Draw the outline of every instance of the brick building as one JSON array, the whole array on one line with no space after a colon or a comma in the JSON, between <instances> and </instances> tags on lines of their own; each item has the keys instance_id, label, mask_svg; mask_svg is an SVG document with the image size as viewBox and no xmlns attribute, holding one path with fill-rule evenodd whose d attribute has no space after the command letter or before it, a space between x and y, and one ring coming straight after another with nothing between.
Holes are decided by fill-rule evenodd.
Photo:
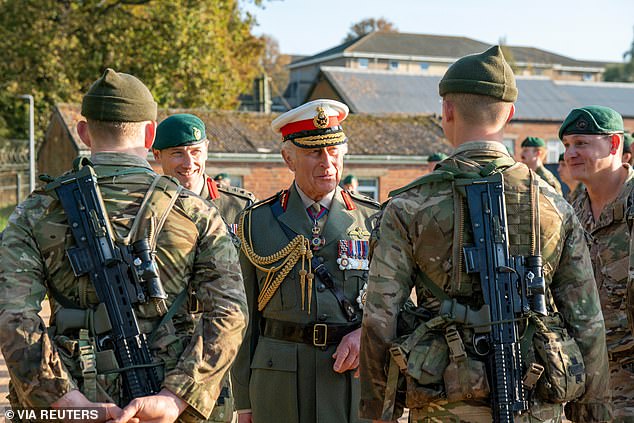
<instances>
[{"instance_id":1,"label":"brick building","mask_svg":"<svg viewBox=\"0 0 634 423\"><path fill-rule=\"evenodd\" d=\"M342 126L349 139L349 152L345 160L344 175L352 173L360 180L360 191L381 201L385 200L389 191L402 186L425 173L427 155L438 151L448 153L453 149L444 138L438 117L434 115L414 115L392 114L378 116L369 114L356 114L349 116ZM281 137L270 130L270 123L277 115L246 112L187 110L199 117L205 122L210 143L207 164L207 173L212 176L223 171L231 176L232 184L242 186L263 199L290 185L293 176L284 163L279 152ZM71 168L72 161L77 155L89 155L89 148L82 143L76 131L76 124L81 118L79 105L69 104L58 104L54 109L46 135L38 154L38 172L56 176ZM159 110L159 121L171 114L185 112L182 110ZM148 159L154 168L160 172L160 167L149 153Z\"/></svg>"},{"instance_id":2,"label":"brick building","mask_svg":"<svg viewBox=\"0 0 634 423\"><path fill-rule=\"evenodd\" d=\"M335 67L341 69L377 71L386 71L393 75L415 75L442 76L450 65L462 56L481 52L489 48L490 44L465 37L389 32L373 32L326 50L311 56L298 58L288 65L290 73L289 83L284 96L292 108L304 102L323 67ZM532 47L504 46L505 54L513 67L516 75L527 76L540 76L556 80L583 81L601 81L607 62L578 60Z\"/></svg>"},{"instance_id":3,"label":"brick building","mask_svg":"<svg viewBox=\"0 0 634 423\"><path fill-rule=\"evenodd\" d=\"M554 163L564 148L558 138L558 130L564 118L573 108L594 104L602 105L614 108L624 117L626 130L630 132L634 131L634 83L593 82L553 80L545 77L518 76L516 79L519 92L515 114L505 131L505 145L519 159L520 143L527 136L537 136L546 140L549 152L547 162ZM308 93L307 101L317 98L329 98L341 101L348 105L352 113L388 114L393 113L422 114L441 114L441 107L438 86L442 75L426 75L401 73L397 74L386 70L349 69L341 67L322 67L318 77Z\"/></svg>"}]
</instances>

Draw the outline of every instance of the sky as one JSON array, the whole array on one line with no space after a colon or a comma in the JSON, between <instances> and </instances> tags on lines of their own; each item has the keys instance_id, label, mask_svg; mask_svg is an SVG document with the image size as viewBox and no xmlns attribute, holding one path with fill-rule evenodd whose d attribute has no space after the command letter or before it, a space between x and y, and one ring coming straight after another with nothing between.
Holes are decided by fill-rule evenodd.
<instances>
[{"instance_id":1,"label":"sky","mask_svg":"<svg viewBox=\"0 0 634 423\"><path fill-rule=\"evenodd\" d=\"M257 23L253 33L272 35L279 43L281 53L311 55L340 44L347 33L351 25L365 18L384 18L393 23L400 32L440 35L463 36L493 44L505 36L507 45L534 47L580 60L622 62L624 52L630 49L634 35L634 0L526 0L522 1L502 0L339 0L331 1L309 0L263 0L261 8L250 3L243 3L243 8L255 16Z\"/></svg>"}]
</instances>

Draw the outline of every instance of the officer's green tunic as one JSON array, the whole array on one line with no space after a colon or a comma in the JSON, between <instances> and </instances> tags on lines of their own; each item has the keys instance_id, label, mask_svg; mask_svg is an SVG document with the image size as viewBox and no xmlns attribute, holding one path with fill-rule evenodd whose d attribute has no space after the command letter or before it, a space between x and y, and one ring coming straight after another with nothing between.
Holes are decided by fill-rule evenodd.
<instances>
[{"instance_id":1,"label":"officer's green tunic","mask_svg":"<svg viewBox=\"0 0 634 423\"><path fill-rule=\"evenodd\" d=\"M340 374L333 371L335 345L322 349L309 344L284 341L263 336L261 332L268 319L303 324L315 323L346 324L347 320L333 294L316 278L313 286L310 313L302 309L301 292L298 274L301 267L301 259L282 283L262 312L257 311L257 298L266 276L264 272L256 269L241 251L243 274L251 314L248 331L233 369L233 383L237 409L252 409L254 423L333 423L358 422L359 385L353 371ZM322 233L325 239L325 246L315 254L324 259L324 263L345 295L355 306L368 274L367 270L340 270L337 262L340 240L352 240L367 241L372 227L372 218L378 207L377 203L344 193L337 187ZM252 207L250 217L251 225L246 240L242 239L243 246L251 240L253 249L260 257L276 253L290 242L280 224L286 225L294 234L301 234L310 239L312 225L294 184L288 192L288 202L277 219L272 211L279 200L279 194ZM361 310L357 308L356 313L361 319ZM250 225L244 224L247 231Z\"/></svg>"},{"instance_id":2,"label":"officer's green tunic","mask_svg":"<svg viewBox=\"0 0 634 423\"><path fill-rule=\"evenodd\" d=\"M241 188L232 186L226 187L220 186L211 177L206 177L201 196L212 201L219 210L222 217L228 225L232 225L236 220L240 212L251 205L256 201L255 196L250 192ZM233 225L229 227L233 230Z\"/></svg>"}]
</instances>

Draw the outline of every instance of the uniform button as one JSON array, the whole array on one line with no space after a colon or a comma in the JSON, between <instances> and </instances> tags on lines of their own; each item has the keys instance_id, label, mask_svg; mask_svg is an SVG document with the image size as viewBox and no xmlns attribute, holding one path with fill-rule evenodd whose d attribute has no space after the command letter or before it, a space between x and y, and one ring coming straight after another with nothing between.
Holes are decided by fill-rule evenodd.
<instances>
[{"instance_id":1,"label":"uniform button","mask_svg":"<svg viewBox=\"0 0 634 423\"><path fill-rule=\"evenodd\" d=\"M368 278L369 273L368 271L364 271L362 277L365 278L363 279Z\"/></svg>"},{"instance_id":2,"label":"uniform button","mask_svg":"<svg viewBox=\"0 0 634 423\"><path fill-rule=\"evenodd\" d=\"M322 257L317 257L317 261L318 259L319 263L323 263L324 262L324 258Z\"/></svg>"},{"instance_id":3,"label":"uniform button","mask_svg":"<svg viewBox=\"0 0 634 423\"><path fill-rule=\"evenodd\" d=\"M327 320L329 316L326 314L321 314L318 318L319 321L322 322L326 321Z\"/></svg>"},{"instance_id":4,"label":"uniform button","mask_svg":"<svg viewBox=\"0 0 634 423\"><path fill-rule=\"evenodd\" d=\"M273 362L274 361L270 360L267 362L267 366L270 368L273 366Z\"/></svg>"},{"instance_id":5,"label":"uniform button","mask_svg":"<svg viewBox=\"0 0 634 423\"><path fill-rule=\"evenodd\" d=\"M320 284L317 285L317 291L320 292L326 291L324 290L326 289L325 285L320 283Z\"/></svg>"}]
</instances>

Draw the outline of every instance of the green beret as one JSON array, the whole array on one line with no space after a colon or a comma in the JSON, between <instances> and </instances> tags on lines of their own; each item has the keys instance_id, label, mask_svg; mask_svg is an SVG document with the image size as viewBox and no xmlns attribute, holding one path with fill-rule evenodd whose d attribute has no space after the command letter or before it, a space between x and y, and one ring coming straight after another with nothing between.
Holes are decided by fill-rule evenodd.
<instances>
[{"instance_id":1,"label":"green beret","mask_svg":"<svg viewBox=\"0 0 634 423\"><path fill-rule=\"evenodd\" d=\"M230 179L228 174L226 173L219 173L213 178L215 181L219 181L225 179Z\"/></svg>"},{"instance_id":2,"label":"green beret","mask_svg":"<svg viewBox=\"0 0 634 423\"><path fill-rule=\"evenodd\" d=\"M513 102L517 100L518 92L513 71L505 59L500 46L494 46L484 52L463 57L450 66L440 82L439 91L441 97L449 93L469 93L489 96L507 102Z\"/></svg>"},{"instance_id":3,"label":"green beret","mask_svg":"<svg viewBox=\"0 0 634 423\"><path fill-rule=\"evenodd\" d=\"M573 134L603 134L624 133L624 126L622 116L614 110L608 107L592 105L573 109L567 116L559 130L559 138L562 139L564 135Z\"/></svg>"},{"instance_id":4,"label":"green beret","mask_svg":"<svg viewBox=\"0 0 634 423\"><path fill-rule=\"evenodd\" d=\"M634 141L634 137L632 137L632 135L625 133L624 136L623 152L626 153L631 153L631 146Z\"/></svg>"},{"instance_id":5,"label":"green beret","mask_svg":"<svg viewBox=\"0 0 634 423\"><path fill-rule=\"evenodd\" d=\"M521 147L546 147L546 144L544 140L538 137L529 136L524 139L521 144Z\"/></svg>"},{"instance_id":6,"label":"green beret","mask_svg":"<svg viewBox=\"0 0 634 423\"><path fill-rule=\"evenodd\" d=\"M428 157L427 161L430 162L439 162L446 159L448 156L445 154L441 152L437 152L430 155Z\"/></svg>"},{"instance_id":7,"label":"green beret","mask_svg":"<svg viewBox=\"0 0 634 423\"><path fill-rule=\"evenodd\" d=\"M351 184L353 181L358 180L357 177L351 174L350 174L346 176L345 176L341 182L342 185L349 184Z\"/></svg>"},{"instance_id":8,"label":"green beret","mask_svg":"<svg viewBox=\"0 0 634 423\"><path fill-rule=\"evenodd\" d=\"M158 150L174 147L187 146L197 144L206 140L205 126L202 120L196 116L191 114L175 114L166 118L157 126L156 137L152 148Z\"/></svg>"},{"instance_id":9,"label":"green beret","mask_svg":"<svg viewBox=\"0 0 634 423\"><path fill-rule=\"evenodd\" d=\"M87 118L100 121L119 122L130 122L153 121L157 119L157 104L148 88L137 77L124 73L120 73L108 68L100 78L92 84L88 91L83 97L81 114Z\"/></svg>"}]
</instances>

